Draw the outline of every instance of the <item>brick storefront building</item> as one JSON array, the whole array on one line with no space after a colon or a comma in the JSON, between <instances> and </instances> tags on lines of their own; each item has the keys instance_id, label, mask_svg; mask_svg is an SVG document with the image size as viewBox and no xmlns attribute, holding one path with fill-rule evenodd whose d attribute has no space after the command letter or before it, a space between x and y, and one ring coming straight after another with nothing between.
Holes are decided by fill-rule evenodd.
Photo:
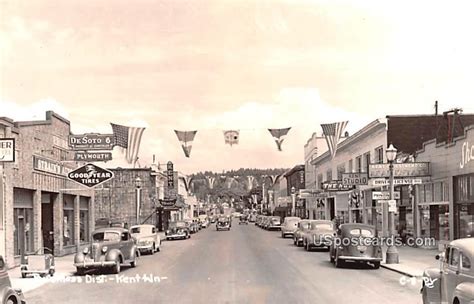
<instances>
[{"instance_id":1,"label":"brick storefront building","mask_svg":"<svg viewBox=\"0 0 474 304\"><path fill-rule=\"evenodd\" d=\"M52 249L55 255L59 256L75 252L79 248L89 242L89 235L94 226L93 191L88 189L67 179L67 173L82 165L77 162L70 161L73 157L68 145L68 137L70 133L70 122L49 110L46 114L46 120L38 121L15 121L9 118L0 117L0 138L15 138L15 162L9 163L3 163L3 174L0 178L0 201L4 211L0 222L1 240L0 253L4 256L9 267L18 265L22 254L31 253L42 247L47 247Z\"/></svg>"}]
</instances>

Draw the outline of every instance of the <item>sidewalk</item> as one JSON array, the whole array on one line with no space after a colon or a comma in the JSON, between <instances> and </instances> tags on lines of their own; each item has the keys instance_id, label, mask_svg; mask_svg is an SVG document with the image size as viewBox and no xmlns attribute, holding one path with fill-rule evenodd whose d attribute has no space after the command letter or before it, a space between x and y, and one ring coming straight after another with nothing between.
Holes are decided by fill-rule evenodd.
<instances>
[{"instance_id":1,"label":"sidewalk","mask_svg":"<svg viewBox=\"0 0 474 304\"><path fill-rule=\"evenodd\" d=\"M399 254L399 264L387 264L384 262L381 263L381 267L397 272L410 277L420 277L423 275L423 271L427 268L439 268L439 261L434 258L440 252L436 249L428 249L416 248L405 246L407 247L397 247ZM383 249L384 254L383 256L385 261L386 248Z\"/></svg>"},{"instance_id":2,"label":"sidewalk","mask_svg":"<svg viewBox=\"0 0 474 304\"><path fill-rule=\"evenodd\" d=\"M75 275L76 270L74 266L74 258L75 254L76 253L60 257L55 257L55 273L53 278L43 277L37 277L29 276L26 278L22 278L19 266L12 268L8 270L8 274L13 288L19 288L25 293L40 287L45 284L52 281L59 280L67 280L67 278ZM157 232L163 242L166 238L164 232Z\"/></svg>"}]
</instances>

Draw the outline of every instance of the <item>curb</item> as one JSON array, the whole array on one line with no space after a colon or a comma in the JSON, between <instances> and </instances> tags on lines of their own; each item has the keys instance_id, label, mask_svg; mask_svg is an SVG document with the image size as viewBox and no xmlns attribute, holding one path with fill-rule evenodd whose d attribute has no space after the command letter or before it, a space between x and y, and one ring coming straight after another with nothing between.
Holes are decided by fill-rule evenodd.
<instances>
[{"instance_id":1,"label":"curb","mask_svg":"<svg viewBox=\"0 0 474 304\"><path fill-rule=\"evenodd\" d=\"M395 269L385 265L386 264L381 264L380 267L387 269L391 271L396 272L400 274L405 275L409 277L417 277L414 275L409 273L402 270Z\"/></svg>"}]
</instances>

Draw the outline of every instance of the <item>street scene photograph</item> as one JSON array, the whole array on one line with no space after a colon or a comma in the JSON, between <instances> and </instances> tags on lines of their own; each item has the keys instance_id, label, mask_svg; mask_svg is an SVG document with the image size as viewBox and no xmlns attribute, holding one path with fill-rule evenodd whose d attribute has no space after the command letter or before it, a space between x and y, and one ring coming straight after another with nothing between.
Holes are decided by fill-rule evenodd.
<instances>
[{"instance_id":1,"label":"street scene photograph","mask_svg":"<svg viewBox=\"0 0 474 304\"><path fill-rule=\"evenodd\" d=\"M112 1L0 0L0 304L204 303L417 304L474 304L474 53L472 1L228 0L116 0Z\"/></svg>"}]
</instances>

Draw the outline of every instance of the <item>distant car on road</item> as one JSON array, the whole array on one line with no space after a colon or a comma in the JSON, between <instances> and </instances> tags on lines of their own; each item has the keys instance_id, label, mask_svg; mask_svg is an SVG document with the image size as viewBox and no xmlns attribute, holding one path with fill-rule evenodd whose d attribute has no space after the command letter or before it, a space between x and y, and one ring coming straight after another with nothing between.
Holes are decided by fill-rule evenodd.
<instances>
[{"instance_id":1,"label":"distant car on road","mask_svg":"<svg viewBox=\"0 0 474 304\"><path fill-rule=\"evenodd\" d=\"M178 239L187 239L191 237L190 232L190 228L185 221L178 221L174 222L170 222L168 228L165 233L166 237L167 240Z\"/></svg>"},{"instance_id":2,"label":"distant car on road","mask_svg":"<svg viewBox=\"0 0 474 304\"><path fill-rule=\"evenodd\" d=\"M422 287L421 291L424 304L433 303L445 303L468 304L474 303L474 238L470 237L451 241L443 253L436 256L440 263L440 268L429 268L424 271Z\"/></svg>"},{"instance_id":3,"label":"distant car on road","mask_svg":"<svg viewBox=\"0 0 474 304\"><path fill-rule=\"evenodd\" d=\"M23 294L21 290L12 288L5 262L2 255L0 258L0 296L2 300L2 304L25 304L26 302Z\"/></svg>"},{"instance_id":4,"label":"distant car on road","mask_svg":"<svg viewBox=\"0 0 474 304\"><path fill-rule=\"evenodd\" d=\"M301 218L297 217L285 217L283 224L281 226L281 237L284 238L288 236L289 235L293 237L294 232L297 230L298 226L298 224L301 220Z\"/></svg>"},{"instance_id":5,"label":"distant car on road","mask_svg":"<svg viewBox=\"0 0 474 304\"><path fill-rule=\"evenodd\" d=\"M92 243L81 252L76 253L74 260L74 265L76 268L76 273L82 275L87 269L109 269L115 274L119 273L121 269L121 265L129 263L131 267L136 267L139 255L139 251L134 240L127 229L111 227L109 228L103 228L95 230L92 234Z\"/></svg>"},{"instance_id":6,"label":"distant car on road","mask_svg":"<svg viewBox=\"0 0 474 304\"><path fill-rule=\"evenodd\" d=\"M278 216L270 216L268 219L266 227L267 230L280 230L281 228L281 218Z\"/></svg>"},{"instance_id":7,"label":"distant car on road","mask_svg":"<svg viewBox=\"0 0 474 304\"><path fill-rule=\"evenodd\" d=\"M207 215L199 215L199 220L200 218L201 225L203 228L207 228L209 224L209 220Z\"/></svg>"},{"instance_id":8,"label":"distant car on road","mask_svg":"<svg viewBox=\"0 0 474 304\"><path fill-rule=\"evenodd\" d=\"M218 218L216 225L216 229L217 231L222 230L230 230L231 226L230 221L231 221L229 217L225 216L222 216Z\"/></svg>"},{"instance_id":9,"label":"distant car on road","mask_svg":"<svg viewBox=\"0 0 474 304\"><path fill-rule=\"evenodd\" d=\"M48 275L53 276L55 272L55 259L52 250L46 247L42 247L33 253L29 254L22 255L21 260L21 264L20 269L22 278L25 278L29 275L36 275L44 276Z\"/></svg>"},{"instance_id":10,"label":"distant car on road","mask_svg":"<svg viewBox=\"0 0 474 304\"><path fill-rule=\"evenodd\" d=\"M312 248L316 247L321 248L325 248L329 249L335 234L335 227L333 222L328 220L315 220L311 222L310 228L304 235L303 246L307 251L311 251Z\"/></svg>"},{"instance_id":11,"label":"distant car on road","mask_svg":"<svg viewBox=\"0 0 474 304\"><path fill-rule=\"evenodd\" d=\"M338 268L344 266L346 261L361 262L367 263L369 262L373 263L374 268L378 269L382 260L382 250L380 242L376 242L377 234L375 227L370 225L355 223L350 223L346 224L341 224L338 229L329 250L330 260ZM349 241L344 241L344 239L348 239ZM352 240L357 240L356 242L352 242Z\"/></svg>"},{"instance_id":12,"label":"distant car on road","mask_svg":"<svg viewBox=\"0 0 474 304\"><path fill-rule=\"evenodd\" d=\"M136 225L131 227L130 230L132 237L136 240L136 244L138 249L141 253L146 252L153 254L156 252L160 251L161 243L161 239L157 232L155 225L143 225Z\"/></svg>"},{"instance_id":13,"label":"distant car on road","mask_svg":"<svg viewBox=\"0 0 474 304\"><path fill-rule=\"evenodd\" d=\"M311 220L301 220L297 225L297 229L294 233L293 237L293 241L294 245L299 246L303 245L303 239L304 241L303 234L304 233L309 230L311 226L310 225Z\"/></svg>"},{"instance_id":14,"label":"distant car on road","mask_svg":"<svg viewBox=\"0 0 474 304\"><path fill-rule=\"evenodd\" d=\"M239 222L239 226L240 224L244 224L248 225L248 215L243 214L245 215L240 216Z\"/></svg>"}]
</instances>

